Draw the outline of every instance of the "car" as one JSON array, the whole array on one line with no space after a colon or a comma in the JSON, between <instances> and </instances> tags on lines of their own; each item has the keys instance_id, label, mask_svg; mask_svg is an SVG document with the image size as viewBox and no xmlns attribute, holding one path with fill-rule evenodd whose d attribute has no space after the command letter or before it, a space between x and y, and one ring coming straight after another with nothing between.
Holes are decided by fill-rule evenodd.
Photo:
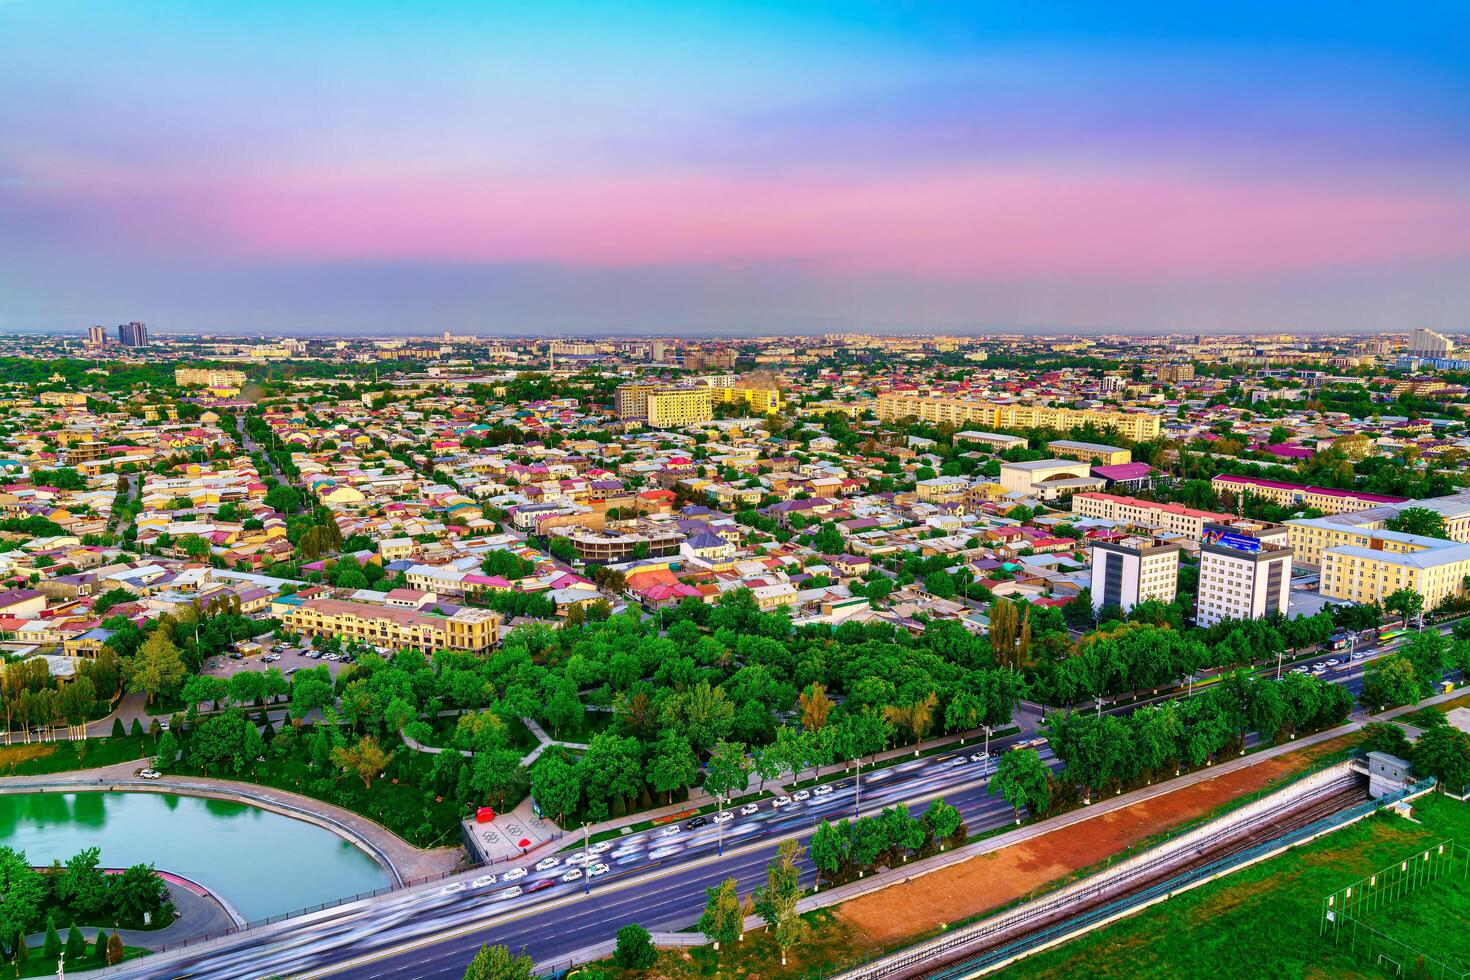
<instances>
[{"instance_id":1,"label":"car","mask_svg":"<svg viewBox=\"0 0 1470 980\"><path fill-rule=\"evenodd\" d=\"M582 869L573 867L560 877L561 882L571 882L582 878L584 873Z\"/></svg>"},{"instance_id":2,"label":"car","mask_svg":"<svg viewBox=\"0 0 1470 980\"><path fill-rule=\"evenodd\" d=\"M308 653L308 656L312 659L321 659L322 655L322 652L318 650L313 650Z\"/></svg>"},{"instance_id":3,"label":"car","mask_svg":"<svg viewBox=\"0 0 1470 980\"><path fill-rule=\"evenodd\" d=\"M676 823L664 827L660 832L662 836L673 836L679 834L682 828Z\"/></svg>"},{"instance_id":4,"label":"car","mask_svg":"<svg viewBox=\"0 0 1470 980\"><path fill-rule=\"evenodd\" d=\"M569 866L580 866L586 864L590 858L590 854L579 851L567 857L565 863Z\"/></svg>"},{"instance_id":5,"label":"car","mask_svg":"<svg viewBox=\"0 0 1470 980\"><path fill-rule=\"evenodd\" d=\"M446 894L450 894L464 892L467 886L463 881L456 881L446 885L441 889L441 893Z\"/></svg>"},{"instance_id":6,"label":"car","mask_svg":"<svg viewBox=\"0 0 1470 980\"><path fill-rule=\"evenodd\" d=\"M831 794L833 791L833 786L824 784L816 787L812 790L814 796L825 796Z\"/></svg>"},{"instance_id":7,"label":"car","mask_svg":"<svg viewBox=\"0 0 1470 980\"><path fill-rule=\"evenodd\" d=\"M169 721L160 721L160 730L165 732L170 730L171 726Z\"/></svg>"},{"instance_id":8,"label":"car","mask_svg":"<svg viewBox=\"0 0 1470 980\"><path fill-rule=\"evenodd\" d=\"M1330 668L1340 666L1341 661L1335 658L1332 658L1325 661L1326 666Z\"/></svg>"},{"instance_id":9,"label":"car","mask_svg":"<svg viewBox=\"0 0 1470 980\"><path fill-rule=\"evenodd\" d=\"M519 886L513 886L503 890L499 894L500 899L509 899L520 896L524 890Z\"/></svg>"},{"instance_id":10,"label":"car","mask_svg":"<svg viewBox=\"0 0 1470 980\"><path fill-rule=\"evenodd\" d=\"M308 650L304 648L295 650L295 654L298 656L305 656L308 654Z\"/></svg>"},{"instance_id":11,"label":"car","mask_svg":"<svg viewBox=\"0 0 1470 980\"><path fill-rule=\"evenodd\" d=\"M726 810L718 813L713 817L713 822L717 824L722 824L733 820L735 816L733 812Z\"/></svg>"},{"instance_id":12,"label":"car","mask_svg":"<svg viewBox=\"0 0 1470 980\"><path fill-rule=\"evenodd\" d=\"M483 888L496 883L497 877L492 874L479 876L470 882L470 887L478 889Z\"/></svg>"},{"instance_id":13,"label":"car","mask_svg":"<svg viewBox=\"0 0 1470 980\"><path fill-rule=\"evenodd\" d=\"M549 856L537 862L534 867L536 871L545 871L557 866L560 862L558 858L554 856Z\"/></svg>"},{"instance_id":14,"label":"car","mask_svg":"<svg viewBox=\"0 0 1470 980\"><path fill-rule=\"evenodd\" d=\"M588 849L588 853L594 855L599 855L605 853L611 849L612 845L609 841L602 841L591 845Z\"/></svg>"},{"instance_id":15,"label":"car","mask_svg":"<svg viewBox=\"0 0 1470 980\"><path fill-rule=\"evenodd\" d=\"M155 769L150 768L141 770L138 774L140 778L147 780L156 780L161 778L162 773Z\"/></svg>"},{"instance_id":16,"label":"car","mask_svg":"<svg viewBox=\"0 0 1470 980\"><path fill-rule=\"evenodd\" d=\"M233 660L238 661L243 659L243 654L237 651L229 653L229 659Z\"/></svg>"},{"instance_id":17,"label":"car","mask_svg":"<svg viewBox=\"0 0 1470 980\"><path fill-rule=\"evenodd\" d=\"M611 867L604 863L597 863L588 868L587 875L590 878L600 876L609 872Z\"/></svg>"},{"instance_id":18,"label":"car","mask_svg":"<svg viewBox=\"0 0 1470 980\"><path fill-rule=\"evenodd\" d=\"M958 766L967 764L968 760L964 755L955 756L951 762L951 766Z\"/></svg>"},{"instance_id":19,"label":"car","mask_svg":"<svg viewBox=\"0 0 1470 980\"><path fill-rule=\"evenodd\" d=\"M759 809L758 804L754 803L749 803L742 806L738 812L742 815L749 816L757 813Z\"/></svg>"},{"instance_id":20,"label":"car","mask_svg":"<svg viewBox=\"0 0 1470 980\"><path fill-rule=\"evenodd\" d=\"M655 849L649 854L650 859L657 860L680 852L683 849L676 845L672 845Z\"/></svg>"},{"instance_id":21,"label":"car","mask_svg":"<svg viewBox=\"0 0 1470 980\"><path fill-rule=\"evenodd\" d=\"M970 756L970 762L981 762L986 761L990 758L990 754L985 751L980 751L982 752L975 753Z\"/></svg>"},{"instance_id":22,"label":"car","mask_svg":"<svg viewBox=\"0 0 1470 980\"><path fill-rule=\"evenodd\" d=\"M784 795L782 795L773 800L772 807L778 809L791 805L792 801L791 797Z\"/></svg>"},{"instance_id":23,"label":"car","mask_svg":"<svg viewBox=\"0 0 1470 980\"><path fill-rule=\"evenodd\" d=\"M524 889L528 893L534 893L552 887L555 882L550 878L543 878L529 885Z\"/></svg>"},{"instance_id":24,"label":"car","mask_svg":"<svg viewBox=\"0 0 1470 980\"><path fill-rule=\"evenodd\" d=\"M811 798L811 792L807 790L801 790L792 795L792 800L795 802L802 802Z\"/></svg>"},{"instance_id":25,"label":"car","mask_svg":"<svg viewBox=\"0 0 1470 980\"><path fill-rule=\"evenodd\" d=\"M684 823L684 829L693 830L706 826L710 821L704 816L695 816Z\"/></svg>"},{"instance_id":26,"label":"car","mask_svg":"<svg viewBox=\"0 0 1470 980\"><path fill-rule=\"evenodd\" d=\"M503 880L508 881L518 880L525 877L528 873L527 869L518 867L507 870L502 875Z\"/></svg>"}]
</instances>

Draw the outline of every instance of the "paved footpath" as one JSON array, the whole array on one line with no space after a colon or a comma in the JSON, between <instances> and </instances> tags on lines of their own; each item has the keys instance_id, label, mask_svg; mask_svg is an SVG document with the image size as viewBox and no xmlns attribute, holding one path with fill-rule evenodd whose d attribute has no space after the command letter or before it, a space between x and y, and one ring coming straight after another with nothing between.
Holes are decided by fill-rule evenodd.
<instances>
[{"instance_id":1,"label":"paved footpath","mask_svg":"<svg viewBox=\"0 0 1470 980\"><path fill-rule=\"evenodd\" d=\"M164 929L144 930L116 930L125 945L154 949L210 933L223 931L235 925L234 921L218 901L211 896L200 894L176 882L168 882L168 890L179 917ZM43 932L26 937L33 956L44 946L45 936ZM91 943L99 931L113 931L79 924L78 929ZM68 923L57 923L57 930L64 942L66 936Z\"/></svg>"}]
</instances>

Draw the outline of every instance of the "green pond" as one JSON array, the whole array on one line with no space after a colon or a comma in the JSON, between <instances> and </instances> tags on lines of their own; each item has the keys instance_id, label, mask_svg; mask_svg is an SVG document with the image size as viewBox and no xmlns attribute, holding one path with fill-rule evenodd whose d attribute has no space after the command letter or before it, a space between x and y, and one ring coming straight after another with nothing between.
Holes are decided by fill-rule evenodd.
<instances>
[{"instance_id":1,"label":"green pond","mask_svg":"<svg viewBox=\"0 0 1470 980\"><path fill-rule=\"evenodd\" d=\"M43 866L66 858L87 847L100 847L103 867L124 867L143 862L199 882L219 894L249 921L361 893L389 884L388 874L363 851L325 828L239 803L168 794L88 792L0 795L0 844L25 852L33 866Z\"/></svg>"}]
</instances>

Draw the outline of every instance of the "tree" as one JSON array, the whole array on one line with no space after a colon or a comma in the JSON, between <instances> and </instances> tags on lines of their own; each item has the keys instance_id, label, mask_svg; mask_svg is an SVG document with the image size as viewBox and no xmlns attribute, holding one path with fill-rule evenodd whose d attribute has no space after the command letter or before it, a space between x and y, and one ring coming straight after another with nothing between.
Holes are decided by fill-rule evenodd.
<instances>
[{"instance_id":1,"label":"tree","mask_svg":"<svg viewBox=\"0 0 1470 980\"><path fill-rule=\"evenodd\" d=\"M744 743L721 740L715 744L706 767L703 785L705 790L719 798L727 797L734 792L745 788L753 765L747 757Z\"/></svg>"},{"instance_id":2,"label":"tree","mask_svg":"<svg viewBox=\"0 0 1470 980\"><path fill-rule=\"evenodd\" d=\"M954 837L962 831L964 827L961 815L957 808L946 803L941 799L936 799L928 806L921 819L927 843L940 842Z\"/></svg>"},{"instance_id":3,"label":"tree","mask_svg":"<svg viewBox=\"0 0 1470 980\"><path fill-rule=\"evenodd\" d=\"M1384 600L1383 605L1386 610L1399 613L1401 617L1401 625L1406 627L1409 619L1423 611L1424 606L1423 599L1415 590L1407 588L1400 588L1389 594Z\"/></svg>"},{"instance_id":4,"label":"tree","mask_svg":"<svg viewBox=\"0 0 1470 980\"><path fill-rule=\"evenodd\" d=\"M39 915L47 890L43 877L31 867L24 852L0 845L0 904L0 936L11 936L24 932Z\"/></svg>"},{"instance_id":5,"label":"tree","mask_svg":"<svg viewBox=\"0 0 1470 980\"><path fill-rule=\"evenodd\" d=\"M102 912L108 901L108 880L100 868L100 848L94 847L82 850L67 860L61 873L55 877L55 895L85 921L95 918Z\"/></svg>"},{"instance_id":6,"label":"tree","mask_svg":"<svg viewBox=\"0 0 1470 980\"><path fill-rule=\"evenodd\" d=\"M130 693L143 693L150 704L159 693L176 689L182 682L187 672L181 653L171 640L168 629L162 626L154 629L137 653L130 661L126 661L128 678L127 686Z\"/></svg>"},{"instance_id":7,"label":"tree","mask_svg":"<svg viewBox=\"0 0 1470 980\"><path fill-rule=\"evenodd\" d=\"M166 883L149 864L137 864L128 868L120 875L113 876L109 891L109 896L116 911L122 918L132 921L141 921L145 915L157 915L169 902Z\"/></svg>"},{"instance_id":8,"label":"tree","mask_svg":"<svg viewBox=\"0 0 1470 980\"><path fill-rule=\"evenodd\" d=\"M1462 732L1450 725L1441 725L1425 730L1413 747L1412 760L1415 770L1422 775L1434 776L1443 792L1459 795L1470 785L1470 734Z\"/></svg>"},{"instance_id":9,"label":"tree","mask_svg":"<svg viewBox=\"0 0 1470 980\"><path fill-rule=\"evenodd\" d=\"M87 952L87 943L83 935L74 922L69 925L65 947L66 958L75 964L80 964Z\"/></svg>"},{"instance_id":10,"label":"tree","mask_svg":"<svg viewBox=\"0 0 1470 980\"><path fill-rule=\"evenodd\" d=\"M1364 752L1383 752L1406 760L1410 759L1413 746L1402 727L1390 722L1368 722L1360 731L1361 740L1358 747Z\"/></svg>"},{"instance_id":11,"label":"tree","mask_svg":"<svg viewBox=\"0 0 1470 980\"><path fill-rule=\"evenodd\" d=\"M712 941L714 950L718 952L721 944L735 941L743 931L744 913L737 892L737 881L732 877L725 880L718 886L706 887L707 903L696 927Z\"/></svg>"},{"instance_id":12,"label":"tree","mask_svg":"<svg viewBox=\"0 0 1470 980\"><path fill-rule=\"evenodd\" d=\"M12 944L13 950L13 962L16 968L16 976L19 977L22 969L29 957L29 949L24 931L16 930Z\"/></svg>"},{"instance_id":13,"label":"tree","mask_svg":"<svg viewBox=\"0 0 1470 980\"><path fill-rule=\"evenodd\" d=\"M766 885L757 889L755 895L755 908L765 921L781 952L782 966L786 965L787 951L802 940L806 925L797 913L797 904L802 895L798 863L803 852L799 842L787 839L779 845L777 859L768 864Z\"/></svg>"},{"instance_id":14,"label":"tree","mask_svg":"<svg viewBox=\"0 0 1470 980\"><path fill-rule=\"evenodd\" d=\"M825 726L834 703L827 694L826 684L812 683L800 694L798 699L801 723L809 732L817 732Z\"/></svg>"},{"instance_id":15,"label":"tree","mask_svg":"<svg viewBox=\"0 0 1470 980\"><path fill-rule=\"evenodd\" d=\"M1049 769L1042 761L1036 749L1009 750L1000 757L989 791L992 795L998 791L1013 808L1019 825L1021 807L1026 807L1033 817L1045 811L1050 803L1051 790Z\"/></svg>"},{"instance_id":16,"label":"tree","mask_svg":"<svg viewBox=\"0 0 1470 980\"><path fill-rule=\"evenodd\" d=\"M108 938L106 948L106 962L108 966L116 965L122 962L125 957L125 946L118 933L114 931Z\"/></svg>"},{"instance_id":17,"label":"tree","mask_svg":"<svg viewBox=\"0 0 1470 980\"><path fill-rule=\"evenodd\" d=\"M365 735L354 745L339 747L332 750L331 759L334 765L354 771L363 781L365 789L371 789L373 779L382 772L394 754L390 752L385 753L372 736Z\"/></svg>"},{"instance_id":18,"label":"tree","mask_svg":"<svg viewBox=\"0 0 1470 980\"><path fill-rule=\"evenodd\" d=\"M1411 661L1401 653L1397 652L1386 657L1381 657L1372 661L1365 670L1361 698L1363 704L1371 710L1417 702L1420 696L1421 686Z\"/></svg>"},{"instance_id":19,"label":"tree","mask_svg":"<svg viewBox=\"0 0 1470 980\"><path fill-rule=\"evenodd\" d=\"M154 767L162 771L169 771L177 761L179 753L179 743L177 738L171 730L163 733L159 739L157 745L156 754L154 758Z\"/></svg>"},{"instance_id":20,"label":"tree","mask_svg":"<svg viewBox=\"0 0 1470 980\"><path fill-rule=\"evenodd\" d=\"M1415 635L1398 651L1413 665L1416 678L1419 682L1421 695L1432 693L1436 683L1449 667L1450 652L1445 637L1436 630L1426 630Z\"/></svg>"},{"instance_id":21,"label":"tree","mask_svg":"<svg viewBox=\"0 0 1470 980\"><path fill-rule=\"evenodd\" d=\"M532 794L543 813L553 816L557 823L564 823L566 816L576 811L581 797L581 786L574 766L568 762L562 752L553 749L545 752L536 760L531 771Z\"/></svg>"},{"instance_id":22,"label":"tree","mask_svg":"<svg viewBox=\"0 0 1470 980\"><path fill-rule=\"evenodd\" d=\"M92 612L99 618L115 606L133 601L133 594L127 590L119 587L111 589L103 593L94 600Z\"/></svg>"},{"instance_id":23,"label":"tree","mask_svg":"<svg viewBox=\"0 0 1470 980\"><path fill-rule=\"evenodd\" d=\"M1399 511L1397 515L1384 521L1386 528L1393 531L1435 538L1444 539L1448 537L1442 516L1436 511L1422 507L1410 507Z\"/></svg>"},{"instance_id":24,"label":"tree","mask_svg":"<svg viewBox=\"0 0 1470 980\"><path fill-rule=\"evenodd\" d=\"M96 937L95 943L93 947L93 957L100 963L106 964L107 960L107 954L108 938L105 931L99 931Z\"/></svg>"},{"instance_id":25,"label":"tree","mask_svg":"<svg viewBox=\"0 0 1470 980\"><path fill-rule=\"evenodd\" d=\"M506 945L489 946L482 944L472 961L468 964L462 980L531 980L534 976L534 961L527 955L513 956Z\"/></svg>"},{"instance_id":26,"label":"tree","mask_svg":"<svg viewBox=\"0 0 1470 980\"><path fill-rule=\"evenodd\" d=\"M657 960L657 955L648 930L636 924L630 923L617 930L614 957L616 965L627 970L638 970L651 968Z\"/></svg>"},{"instance_id":27,"label":"tree","mask_svg":"<svg viewBox=\"0 0 1470 980\"><path fill-rule=\"evenodd\" d=\"M932 691L907 705L890 705L883 710L885 719L896 726L908 729L914 739L914 756L919 756L919 747L924 736L931 728L938 702L937 695Z\"/></svg>"},{"instance_id":28,"label":"tree","mask_svg":"<svg viewBox=\"0 0 1470 980\"><path fill-rule=\"evenodd\" d=\"M648 779L655 791L666 794L668 802L672 802L672 795L675 790L685 789L697 779L699 770L698 761L687 740L676 732L670 731L654 746L653 755L648 768Z\"/></svg>"},{"instance_id":29,"label":"tree","mask_svg":"<svg viewBox=\"0 0 1470 980\"><path fill-rule=\"evenodd\" d=\"M49 963L57 960L63 951L62 941L55 925L54 915L48 913L46 920L46 927L43 950L44 957Z\"/></svg>"}]
</instances>

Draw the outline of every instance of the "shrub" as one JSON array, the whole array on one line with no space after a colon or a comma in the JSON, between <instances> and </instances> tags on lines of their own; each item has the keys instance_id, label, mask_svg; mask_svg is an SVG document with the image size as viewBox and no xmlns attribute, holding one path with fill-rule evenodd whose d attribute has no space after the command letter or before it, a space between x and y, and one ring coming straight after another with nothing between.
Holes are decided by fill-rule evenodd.
<instances>
[{"instance_id":1,"label":"shrub","mask_svg":"<svg viewBox=\"0 0 1470 980\"><path fill-rule=\"evenodd\" d=\"M623 969L646 969L652 967L656 960L656 951L653 946L650 933L644 927L631 923L617 930L614 962Z\"/></svg>"}]
</instances>

